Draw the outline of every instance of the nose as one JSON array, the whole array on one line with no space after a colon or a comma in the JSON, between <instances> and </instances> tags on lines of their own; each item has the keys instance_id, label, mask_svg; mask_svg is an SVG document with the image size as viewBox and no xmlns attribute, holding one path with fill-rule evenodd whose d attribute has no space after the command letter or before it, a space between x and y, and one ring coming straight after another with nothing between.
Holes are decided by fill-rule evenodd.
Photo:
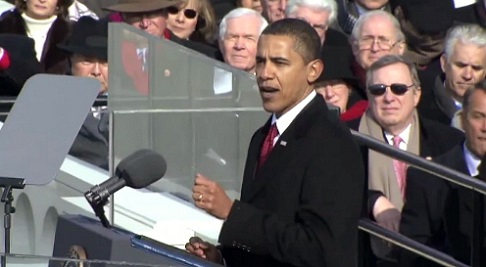
<instances>
[{"instance_id":1,"label":"nose","mask_svg":"<svg viewBox=\"0 0 486 267\"><path fill-rule=\"evenodd\" d=\"M95 62L97 63L94 63L93 68L92 66L91 74L93 77L97 77L101 75L101 67L99 62Z\"/></svg>"},{"instance_id":2,"label":"nose","mask_svg":"<svg viewBox=\"0 0 486 267\"><path fill-rule=\"evenodd\" d=\"M377 40L376 39L374 40L373 41L371 45L370 50L374 52L380 51L381 49Z\"/></svg>"},{"instance_id":3,"label":"nose","mask_svg":"<svg viewBox=\"0 0 486 267\"><path fill-rule=\"evenodd\" d=\"M243 39L241 37L237 37L239 38L236 38L236 40L234 44L234 48L237 50L241 50L244 49L245 46L244 43Z\"/></svg>"},{"instance_id":4,"label":"nose","mask_svg":"<svg viewBox=\"0 0 486 267\"><path fill-rule=\"evenodd\" d=\"M280 10L284 10L286 9L287 1L288 0L280 0L278 4L279 4L279 8Z\"/></svg>"},{"instance_id":5,"label":"nose","mask_svg":"<svg viewBox=\"0 0 486 267\"><path fill-rule=\"evenodd\" d=\"M139 25L141 29L146 29L148 28L150 24L150 20L145 16L142 16L140 21Z\"/></svg>"},{"instance_id":6,"label":"nose","mask_svg":"<svg viewBox=\"0 0 486 267\"><path fill-rule=\"evenodd\" d=\"M324 88L324 96L326 100L331 100L335 95L334 91L330 85L326 85Z\"/></svg>"},{"instance_id":7,"label":"nose","mask_svg":"<svg viewBox=\"0 0 486 267\"><path fill-rule=\"evenodd\" d=\"M179 10L179 11L176 16L176 21L181 23L184 22L185 19L184 10Z\"/></svg>"},{"instance_id":8,"label":"nose","mask_svg":"<svg viewBox=\"0 0 486 267\"><path fill-rule=\"evenodd\" d=\"M265 81L273 78L273 72L271 66L268 64L262 63L258 64L257 62L256 72L257 78L263 81Z\"/></svg>"},{"instance_id":9,"label":"nose","mask_svg":"<svg viewBox=\"0 0 486 267\"><path fill-rule=\"evenodd\" d=\"M388 103L393 102L394 98L395 100L395 95L393 94L389 88L387 88L383 96L384 100L384 101Z\"/></svg>"},{"instance_id":10,"label":"nose","mask_svg":"<svg viewBox=\"0 0 486 267\"><path fill-rule=\"evenodd\" d=\"M464 68L462 72L462 76L464 80L471 80L473 77L473 72L471 67L469 66L468 66Z\"/></svg>"}]
</instances>

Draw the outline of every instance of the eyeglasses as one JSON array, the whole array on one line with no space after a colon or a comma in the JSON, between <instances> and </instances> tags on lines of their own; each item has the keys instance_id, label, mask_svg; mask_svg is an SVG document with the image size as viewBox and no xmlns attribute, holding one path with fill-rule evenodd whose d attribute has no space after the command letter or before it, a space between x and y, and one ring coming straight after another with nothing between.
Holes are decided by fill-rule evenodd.
<instances>
[{"instance_id":1,"label":"eyeglasses","mask_svg":"<svg viewBox=\"0 0 486 267\"><path fill-rule=\"evenodd\" d=\"M388 86L393 94L398 95L404 95L410 88L414 86L414 84L408 86L404 84L396 83L390 85L380 84L376 84L368 86L368 91L369 91L371 95L378 96L384 95Z\"/></svg>"},{"instance_id":2,"label":"eyeglasses","mask_svg":"<svg viewBox=\"0 0 486 267\"><path fill-rule=\"evenodd\" d=\"M371 49L372 45L376 42L379 48L383 50L390 50L397 44L401 42L402 41L397 41L394 43L390 40L382 36L376 37L368 36L360 39L355 43L358 45L359 49Z\"/></svg>"},{"instance_id":3,"label":"eyeglasses","mask_svg":"<svg viewBox=\"0 0 486 267\"><path fill-rule=\"evenodd\" d=\"M189 19L193 19L196 17L197 13L197 11L193 9L184 9L184 11L183 13L185 17ZM174 15L178 13L179 13L180 9L174 6L170 6L172 7L168 7L167 10L168 13Z\"/></svg>"}]
</instances>

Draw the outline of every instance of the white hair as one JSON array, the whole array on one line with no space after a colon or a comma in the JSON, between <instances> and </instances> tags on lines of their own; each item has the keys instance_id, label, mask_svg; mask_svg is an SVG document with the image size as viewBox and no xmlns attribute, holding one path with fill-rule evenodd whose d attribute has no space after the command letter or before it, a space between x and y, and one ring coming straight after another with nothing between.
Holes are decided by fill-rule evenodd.
<instances>
[{"instance_id":1,"label":"white hair","mask_svg":"<svg viewBox=\"0 0 486 267\"><path fill-rule=\"evenodd\" d=\"M226 34L227 26L227 21L231 19L237 18L245 16L254 16L260 19L261 23L259 34L259 36L268 25L268 23L262 15L258 12L252 9L240 7L241 8L238 8L234 9L224 16L220 23L219 28L219 38L222 40Z\"/></svg>"},{"instance_id":2,"label":"white hair","mask_svg":"<svg viewBox=\"0 0 486 267\"><path fill-rule=\"evenodd\" d=\"M462 44L473 45L483 48L486 48L486 30L480 26L475 24L463 24L465 25L460 25L453 27L449 30L445 40L444 54L449 62L454 50L455 45L459 40Z\"/></svg>"},{"instance_id":3,"label":"white hair","mask_svg":"<svg viewBox=\"0 0 486 267\"><path fill-rule=\"evenodd\" d=\"M402 31L400 25L398 21L393 15L388 12L381 10L375 10L367 12L366 13L360 16L356 22L351 34L352 40L358 40L361 36L361 31L364 24L365 23L371 18L376 16L380 16L389 19L393 26L396 33L396 37L397 41L405 41L405 36Z\"/></svg>"},{"instance_id":4,"label":"white hair","mask_svg":"<svg viewBox=\"0 0 486 267\"><path fill-rule=\"evenodd\" d=\"M298 7L306 7L310 8L329 12L329 16L327 22L327 26L334 22L337 16L337 5L335 0L289 0L287 4L286 11L286 15L287 17L297 11Z\"/></svg>"}]
</instances>

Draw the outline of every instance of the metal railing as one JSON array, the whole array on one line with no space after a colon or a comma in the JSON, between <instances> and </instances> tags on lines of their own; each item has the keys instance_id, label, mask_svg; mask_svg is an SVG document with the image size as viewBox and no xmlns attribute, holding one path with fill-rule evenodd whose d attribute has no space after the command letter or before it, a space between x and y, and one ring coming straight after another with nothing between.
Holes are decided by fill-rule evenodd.
<instances>
[{"instance_id":1,"label":"metal railing","mask_svg":"<svg viewBox=\"0 0 486 267\"><path fill-rule=\"evenodd\" d=\"M482 219L483 207L481 195L486 195L486 183L454 170L426 159L424 159L409 152L398 149L383 142L367 135L351 130L355 141L360 145L412 165L424 171L435 175L458 185L469 189L474 192L473 211L473 226L471 236L471 266L480 266L480 251L482 247L483 238L481 234L483 223ZM368 219L360 219L358 227L360 231L373 235L386 241L444 266L467 266L448 255L438 251L397 233L384 228Z\"/></svg>"}]
</instances>

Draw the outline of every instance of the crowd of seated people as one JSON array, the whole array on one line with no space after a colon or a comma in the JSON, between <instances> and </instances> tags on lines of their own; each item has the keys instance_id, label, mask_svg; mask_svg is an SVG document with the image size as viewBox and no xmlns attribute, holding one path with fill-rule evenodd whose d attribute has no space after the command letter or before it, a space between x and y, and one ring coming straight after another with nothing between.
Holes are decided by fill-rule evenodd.
<instances>
[{"instance_id":1,"label":"crowd of seated people","mask_svg":"<svg viewBox=\"0 0 486 267\"><path fill-rule=\"evenodd\" d=\"M486 113L483 106L486 100L486 0L479 0L467 6L459 6L460 1L446 0L230 0L226 1L208 0L10 0L0 2L0 45L10 57L9 68L0 70L0 97L17 96L26 80L37 73L46 73L97 78L101 82L100 97L108 97L108 22L125 23L156 37L166 39L211 59L222 62L239 71L255 74L258 39L267 25L285 18L295 18L305 21L315 29L321 41L324 70L315 84L315 90L326 102L340 110L340 118L349 128L371 136L387 144L473 176L477 175L477 168L486 150ZM366 216L381 226L404 235L449 254L467 264L470 260L470 247L459 246L456 239L466 229L470 229L470 214L463 213L472 200L469 195L451 184L372 150L364 149L362 155L367 177ZM96 107L88 116L71 150L71 154L102 168L108 169L108 117L104 113L105 107ZM145 65L150 54L146 49L129 44L122 47L125 65L121 66L131 79L137 94L148 95L148 78ZM405 253L397 253L392 246L377 239L370 239L369 252L378 266L428 266L432 264ZM117 82L109 86L122 86Z\"/></svg>"}]
</instances>

